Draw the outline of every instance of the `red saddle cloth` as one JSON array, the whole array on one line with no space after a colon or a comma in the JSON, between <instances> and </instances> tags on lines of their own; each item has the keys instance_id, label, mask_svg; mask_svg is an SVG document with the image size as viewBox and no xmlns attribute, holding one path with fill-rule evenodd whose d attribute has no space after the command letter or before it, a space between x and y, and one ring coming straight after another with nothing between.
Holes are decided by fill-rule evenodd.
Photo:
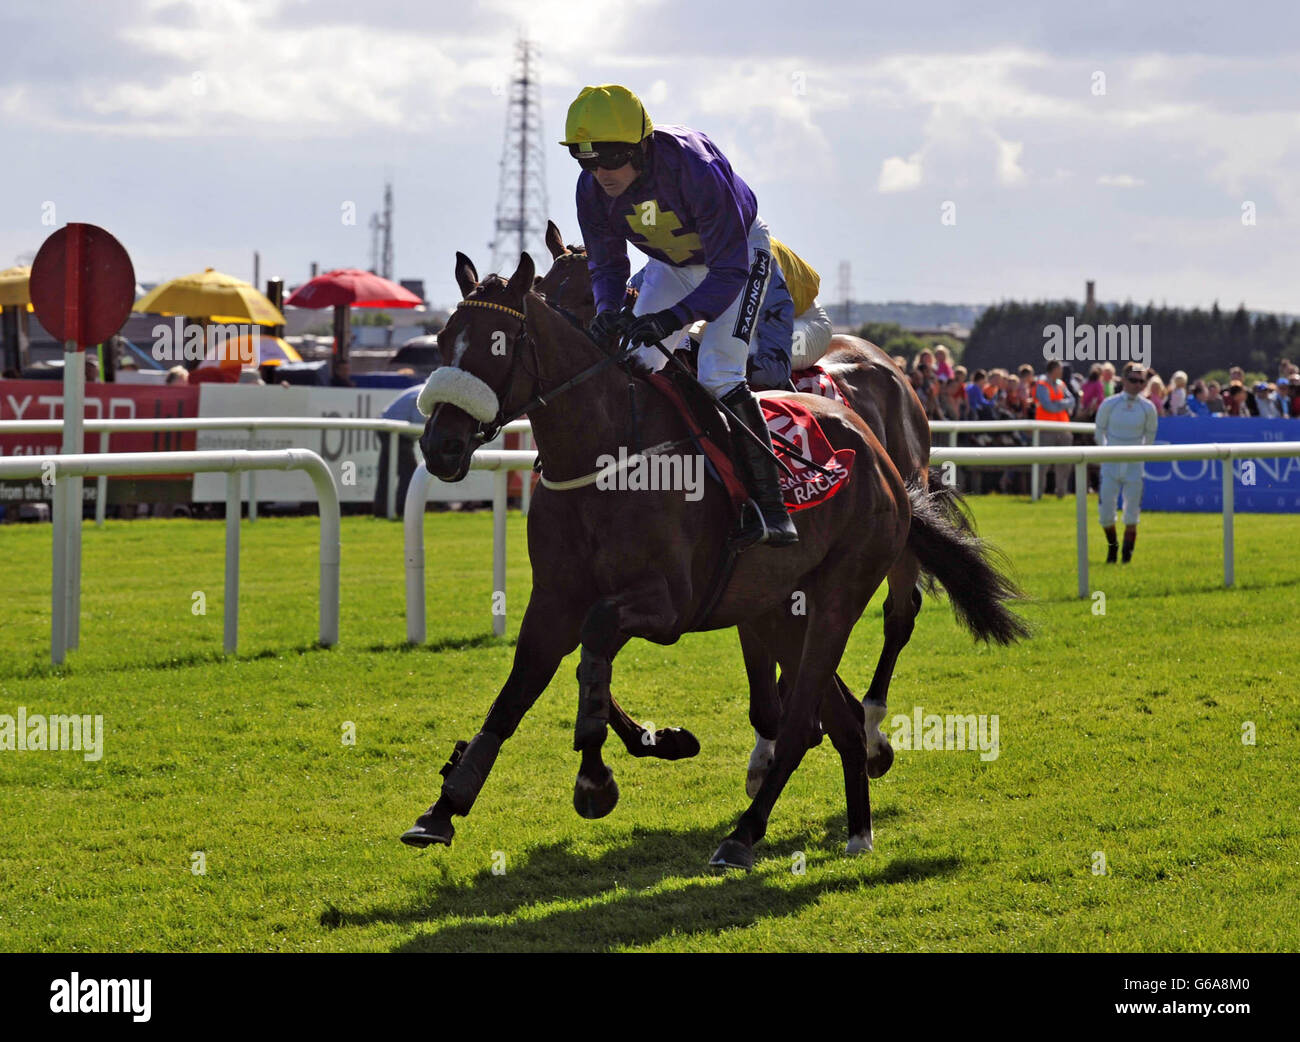
<instances>
[{"instance_id":1,"label":"red saddle cloth","mask_svg":"<svg viewBox=\"0 0 1300 1042\"><path fill-rule=\"evenodd\" d=\"M818 365L814 365L805 369L794 371L790 377L796 390L833 399L843 404L848 404L835 381Z\"/></svg>"},{"instance_id":2,"label":"red saddle cloth","mask_svg":"<svg viewBox=\"0 0 1300 1042\"><path fill-rule=\"evenodd\" d=\"M770 433L781 436L795 445L800 454L828 472L823 474L788 452L773 439L775 449L793 473L793 478L781 471L780 480L784 501L790 512L813 507L835 495L849 481L855 457L855 450L848 448L834 450L814 415L802 404L790 398L759 398Z\"/></svg>"},{"instance_id":3,"label":"red saddle cloth","mask_svg":"<svg viewBox=\"0 0 1300 1042\"><path fill-rule=\"evenodd\" d=\"M855 456L854 449L834 450L815 417L805 406L790 398L759 398L770 432L781 435L796 446L800 453L828 472L824 474L808 466L773 439L775 450L791 470L793 477L779 471L784 502L790 511L811 508L835 495L849 481ZM667 377L655 372L649 378L652 385L673 403L726 489L736 510L749 499L749 495L729 455L705 432L678 388Z\"/></svg>"}]
</instances>

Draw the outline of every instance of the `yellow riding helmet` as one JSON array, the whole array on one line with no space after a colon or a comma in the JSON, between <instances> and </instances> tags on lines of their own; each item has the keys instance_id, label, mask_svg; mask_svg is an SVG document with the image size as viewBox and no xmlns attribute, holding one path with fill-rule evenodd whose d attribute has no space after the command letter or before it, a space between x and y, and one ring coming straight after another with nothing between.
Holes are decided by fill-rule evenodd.
<instances>
[{"instance_id":1,"label":"yellow riding helmet","mask_svg":"<svg viewBox=\"0 0 1300 1042\"><path fill-rule=\"evenodd\" d=\"M594 142L617 142L638 143L653 131L653 124L640 99L625 87L615 84L585 87L570 106L567 114L565 139L559 143L567 146L578 145L582 151L591 151Z\"/></svg>"}]
</instances>

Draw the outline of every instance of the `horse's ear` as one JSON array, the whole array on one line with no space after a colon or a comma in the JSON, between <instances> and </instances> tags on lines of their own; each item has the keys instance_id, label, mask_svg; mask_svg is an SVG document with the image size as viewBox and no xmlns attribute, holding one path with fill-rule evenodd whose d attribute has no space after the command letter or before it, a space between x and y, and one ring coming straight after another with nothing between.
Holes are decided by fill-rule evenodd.
<instances>
[{"instance_id":1,"label":"horse's ear","mask_svg":"<svg viewBox=\"0 0 1300 1042\"><path fill-rule=\"evenodd\" d=\"M558 227L553 221L548 220L547 228L545 238L545 243L553 259L557 258L566 252L563 242L562 236Z\"/></svg>"},{"instance_id":2,"label":"horse's ear","mask_svg":"<svg viewBox=\"0 0 1300 1042\"><path fill-rule=\"evenodd\" d=\"M478 284L479 279L473 262L464 253L456 252L455 277L463 298L467 298Z\"/></svg>"},{"instance_id":3,"label":"horse's ear","mask_svg":"<svg viewBox=\"0 0 1300 1042\"><path fill-rule=\"evenodd\" d=\"M535 274L534 262L529 254L525 252L521 256L519 265L507 284L507 290L512 298L522 300L532 287Z\"/></svg>"}]
</instances>

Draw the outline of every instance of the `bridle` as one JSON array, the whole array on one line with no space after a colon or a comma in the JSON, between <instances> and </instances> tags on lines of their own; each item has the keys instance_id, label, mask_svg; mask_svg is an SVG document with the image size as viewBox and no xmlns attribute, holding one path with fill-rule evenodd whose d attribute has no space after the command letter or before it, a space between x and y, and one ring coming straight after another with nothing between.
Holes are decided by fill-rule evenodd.
<instances>
[{"instance_id":1,"label":"bridle","mask_svg":"<svg viewBox=\"0 0 1300 1042\"><path fill-rule=\"evenodd\" d=\"M507 416L503 416L505 402L501 395L496 395L500 404L497 416L491 422L478 424L475 440L484 443L494 440L506 425L536 409L546 407L553 400L607 367L627 361L636 350L630 345L622 345L619 351L607 356L550 390L543 390L533 398ZM521 324L512 344L512 361L505 385L507 394L516 381L516 366L520 365L523 352L516 349L524 344L531 346L536 371L532 372L524 365L524 372L540 388L543 383L539 353L536 342L528 335L525 314L513 308L493 302L471 299L462 299L456 309L467 306L485 308L502 312L518 320Z\"/></svg>"}]
</instances>

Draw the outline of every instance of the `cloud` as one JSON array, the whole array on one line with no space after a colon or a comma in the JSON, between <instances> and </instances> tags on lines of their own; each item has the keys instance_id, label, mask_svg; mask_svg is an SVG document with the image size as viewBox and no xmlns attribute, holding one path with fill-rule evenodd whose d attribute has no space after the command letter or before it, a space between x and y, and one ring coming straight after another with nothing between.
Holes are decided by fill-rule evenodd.
<instances>
[{"instance_id":1,"label":"cloud","mask_svg":"<svg viewBox=\"0 0 1300 1042\"><path fill-rule=\"evenodd\" d=\"M1104 186L1126 188L1140 187L1146 183L1144 179L1138 178L1128 174L1119 174L1115 175L1103 174L1097 178L1097 184Z\"/></svg>"},{"instance_id":2,"label":"cloud","mask_svg":"<svg viewBox=\"0 0 1300 1042\"><path fill-rule=\"evenodd\" d=\"M922 183L922 154L918 151L906 159L896 156L886 158L882 163L877 186L879 193L889 193L907 191L917 188Z\"/></svg>"},{"instance_id":3,"label":"cloud","mask_svg":"<svg viewBox=\"0 0 1300 1042\"><path fill-rule=\"evenodd\" d=\"M997 142L998 148L997 175L999 182L1006 186L1013 186L1021 184L1026 180L1026 175L1019 162L1024 149L1024 143L1017 141L1006 141L999 139Z\"/></svg>"}]
</instances>

